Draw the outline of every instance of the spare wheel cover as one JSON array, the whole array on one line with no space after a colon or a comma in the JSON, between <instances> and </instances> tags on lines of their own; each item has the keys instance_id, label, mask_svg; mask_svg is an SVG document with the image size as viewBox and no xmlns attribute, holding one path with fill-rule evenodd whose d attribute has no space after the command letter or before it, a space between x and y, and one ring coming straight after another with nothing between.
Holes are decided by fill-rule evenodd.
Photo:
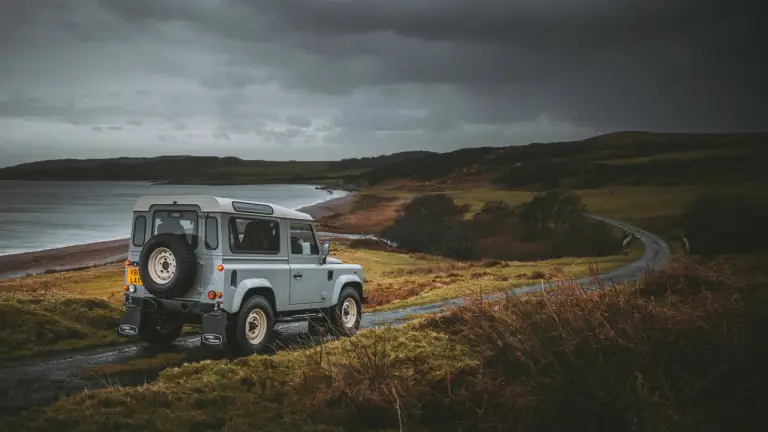
<instances>
[{"instance_id":1,"label":"spare wheel cover","mask_svg":"<svg viewBox=\"0 0 768 432\"><path fill-rule=\"evenodd\" d=\"M194 282L197 269L194 251L184 236L172 234L161 234L152 237L142 250L139 266L140 274L145 288L154 296L163 298L176 297L185 294Z\"/></svg>"}]
</instances>

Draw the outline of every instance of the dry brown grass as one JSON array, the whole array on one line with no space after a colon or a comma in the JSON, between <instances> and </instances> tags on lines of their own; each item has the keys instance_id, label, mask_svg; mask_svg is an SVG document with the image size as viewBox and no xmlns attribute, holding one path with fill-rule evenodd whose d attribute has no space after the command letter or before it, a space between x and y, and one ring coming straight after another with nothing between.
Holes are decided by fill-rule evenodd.
<instances>
[{"instance_id":1,"label":"dry brown grass","mask_svg":"<svg viewBox=\"0 0 768 432\"><path fill-rule=\"evenodd\" d=\"M429 303L448 299L509 290L517 287L592 275L598 263L601 271L616 268L629 261L629 257L622 256L580 261L564 260L553 260L533 262L510 262L489 260L474 262L443 261L433 265L406 267L383 272L382 277L368 282L370 311L383 310Z\"/></svg>"},{"instance_id":2,"label":"dry brown grass","mask_svg":"<svg viewBox=\"0 0 768 432\"><path fill-rule=\"evenodd\" d=\"M99 268L26 277L0 282L0 359L5 358L52 353L72 349L121 343L114 330L121 312L123 277L123 266L108 266ZM348 262L359 263L365 268L366 288L370 295L370 304L366 306L367 311L428 303L480 292L499 291L522 285L536 283L541 279L551 279L552 268L562 267L566 275L585 275L588 270L586 262L567 259L533 262L508 262L488 260L473 262L460 262L428 255L387 251L355 249L342 244L333 244L331 254ZM601 257L601 262L608 268L619 267L635 256Z\"/></svg>"},{"instance_id":3,"label":"dry brown grass","mask_svg":"<svg viewBox=\"0 0 768 432\"><path fill-rule=\"evenodd\" d=\"M123 343L123 339L117 337L115 330L121 312L123 268L108 267L50 274L0 281L0 359L33 355L40 355L78 348Z\"/></svg>"},{"instance_id":4,"label":"dry brown grass","mask_svg":"<svg viewBox=\"0 0 768 432\"><path fill-rule=\"evenodd\" d=\"M121 343L114 330L121 311L117 305L104 299L75 296L53 290L37 293L5 293L0 296L0 359L23 356L47 354L62 350Z\"/></svg>"},{"instance_id":5,"label":"dry brown grass","mask_svg":"<svg viewBox=\"0 0 768 432\"><path fill-rule=\"evenodd\" d=\"M324 230L345 233L359 233L374 234L378 233L385 227L391 224L395 219L401 206L407 202L407 198L392 196L369 194L364 192L356 197L349 211L328 216L318 219L319 227Z\"/></svg>"},{"instance_id":6,"label":"dry brown grass","mask_svg":"<svg viewBox=\"0 0 768 432\"><path fill-rule=\"evenodd\" d=\"M636 289L609 287L602 291L589 291L565 280L558 295L515 298L490 303L479 298L463 307L401 327L362 332L359 336L303 350L285 351L269 357L257 356L231 361L208 361L167 370L155 384L132 388L112 388L65 399L50 407L31 412L7 425L15 430L489 430L537 431L542 430L675 431L755 430L750 426L765 423L763 387L768 383L766 335L768 299L762 283L745 283L718 263L679 262L667 271L649 274L644 284ZM668 286L692 294L670 301L670 295L656 288Z\"/></svg>"}]
</instances>

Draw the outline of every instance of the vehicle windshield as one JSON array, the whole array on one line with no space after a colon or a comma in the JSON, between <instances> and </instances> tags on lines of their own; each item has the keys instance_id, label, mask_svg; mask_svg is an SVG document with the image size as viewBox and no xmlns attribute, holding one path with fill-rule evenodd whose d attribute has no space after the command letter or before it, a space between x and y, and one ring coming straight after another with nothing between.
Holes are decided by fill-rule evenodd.
<instances>
[{"instance_id":1,"label":"vehicle windshield","mask_svg":"<svg viewBox=\"0 0 768 432\"><path fill-rule=\"evenodd\" d=\"M169 233L173 234L184 235L193 248L197 248L198 236L198 215L196 211L160 210L154 213L153 235Z\"/></svg>"}]
</instances>

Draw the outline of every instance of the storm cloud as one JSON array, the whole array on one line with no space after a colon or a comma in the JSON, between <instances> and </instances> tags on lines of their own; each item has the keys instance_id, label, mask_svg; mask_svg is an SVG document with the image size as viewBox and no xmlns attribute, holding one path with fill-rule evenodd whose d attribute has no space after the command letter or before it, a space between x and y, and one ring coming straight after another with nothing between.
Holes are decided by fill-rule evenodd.
<instances>
[{"instance_id":1,"label":"storm cloud","mask_svg":"<svg viewBox=\"0 0 768 432\"><path fill-rule=\"evenodd\" d=\"M768 123L766 64L758 3L684 0L533 0L509 1L475 0L85 0L5 1L0 4L0 146L5 164L50 157L69 157L174 154L232 155L263 159L334 159L416 149L447 151L463 147L518 144L575 139L617 130L641 130L698 132L765 131Z\"/></svg>"}]
</instances>

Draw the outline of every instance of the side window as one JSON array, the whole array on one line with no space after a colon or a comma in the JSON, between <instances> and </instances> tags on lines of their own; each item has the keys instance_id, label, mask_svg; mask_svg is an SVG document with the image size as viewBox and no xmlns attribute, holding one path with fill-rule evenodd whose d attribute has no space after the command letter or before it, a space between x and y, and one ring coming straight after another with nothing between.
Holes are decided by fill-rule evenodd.
<instances>
[{"instance_id":1,"label":"side window","mask_svg":"<svg viewBox=\"0 0 768 432\"><path fill-rule=\"evenodd\" d=\"M310 256L315 255L319 255L319 249L315 240L311 223L290 222L290 236L291 254L296 255L306 255Z\"/></svg>"},{"instance_id":2,"label":"side window","mask_svg":"<svg viewBox=\"0 0 768 432\"><path fill-rule=\"evenodd\" d=\"M205 244L206 248L210 250L214 250L218 248L219 241L218 236L218 219L215 217L208 217L205 221Z\"/></svg>"},{"instance_id":3,"label":"side window","mask_svg":"<svg viewBox=\"0 0 768 432\"><path fill-rule=\"evenodd\" d=\"M134 246L139 247L143 246L145 242L146 238L146 223L147 221L145 216L141 215L136 217L133 228L132 242Z\"/></svg>"},{"instance_id":4,"label":"side window","mask_svg":"<svg viewBox=\"0 0 768 432\"><path fill-rule=\"evenodd\" d=\"M170 211L160 210L154 212L154 225L153 230L154 234L171 233L173 234L184 235L193 248L197 248L198 240L198 227L197 223L198 217L196 211Z\"/></svg>"},{"instance_id":5,"label":"side window","mask_svg":"<svg viewBox=\"0 0 768 432\"><path fill-rule=\"evenodd\" d=\"M261 254L278 254L280 251L280 243L279 222L275 220L265 219L245 218L231 217L229 220L229 234L230 248L233 252Z\"/></svg>"}]
</instances>

